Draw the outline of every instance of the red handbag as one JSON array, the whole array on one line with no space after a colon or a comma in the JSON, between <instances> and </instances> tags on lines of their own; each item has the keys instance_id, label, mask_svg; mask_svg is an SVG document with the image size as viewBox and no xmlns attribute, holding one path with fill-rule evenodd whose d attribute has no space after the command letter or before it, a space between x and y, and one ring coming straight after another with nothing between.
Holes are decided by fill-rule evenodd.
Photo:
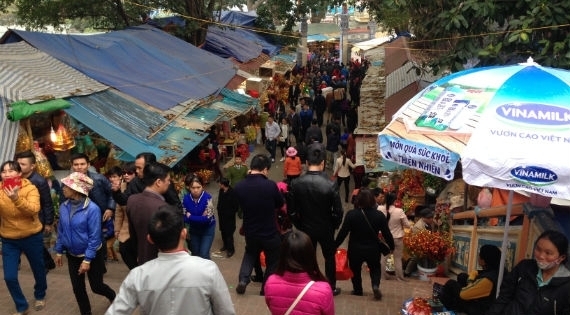
<instances>
[{"instance_id":1,"label":"red handbag","mask_svg":"<svg viewBox=\"0 0 570 315\"><path fill-rule=\"evenodd\" d=\"M347 255L347 250L343 248L341 248L336 251L335 255L336 273L336 280L348 280L352 278L353 277L353 273L352 271L349 267Z\"/></svg>"}]
</instances>

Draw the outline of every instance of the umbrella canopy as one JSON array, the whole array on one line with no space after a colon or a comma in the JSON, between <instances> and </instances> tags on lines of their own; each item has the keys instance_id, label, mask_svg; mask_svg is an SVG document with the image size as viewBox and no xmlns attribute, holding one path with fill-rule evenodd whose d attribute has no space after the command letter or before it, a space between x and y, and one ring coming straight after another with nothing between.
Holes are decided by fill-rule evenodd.
<instances>
[{"instance_id":1,"label":"umbrella canopy","mask_svg":"<svg viewBox=\"0 0 570 315\"><path fill-rule=\"evenodd\" d=\"M396 114L394 119L379 136L379 144L384 158L449 179L460 156L463 168L463 180L472 185L500 188L511 190L505 217L511 216L513 190L520 190L551 197L570 199L570 167L565 158L570 149L570 71L539 66L530 59L526 62L517 65L477 68L452 74L433 83L411 100ZM509 220L506 220L503 238L501 263L498 288L502 279L506 250Z\"/></svg>"},{"instance_id":2,"label":"umbrella canopy","mask_svg":"<svg viewBox=\"0 0 570 315\"><path fill-rule=\"evenodd\" d=\"M570 199L570 170L564 153L570 153L570 71L539 66L530 59L527 63L508 66L477 68L452 74L433 83L404 105L389 125L378 137L383 158L427 172L451 180L457 161L461 159L463 167L463 177L466 182L473 185L525 191L551 197Z\"/></svg>"}]
</instances>

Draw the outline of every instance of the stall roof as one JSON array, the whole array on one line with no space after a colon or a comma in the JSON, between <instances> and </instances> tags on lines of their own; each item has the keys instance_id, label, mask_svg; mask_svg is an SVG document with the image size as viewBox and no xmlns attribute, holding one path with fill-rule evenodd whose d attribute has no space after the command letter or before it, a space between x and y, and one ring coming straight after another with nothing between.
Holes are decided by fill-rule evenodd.
<instances>
[{"instance_id":1,"label":"stall roof","mask_svg":"<svg viewBox=\"0 0 570 315\"><path fill-rule=\"evenodd\" d=\"M142 152L151 152L155 154L158 161L170 166L174 165L207 137L208 133L183 128L169 124L166 118L133 102L121 96L115 91L109 90L86 96L73 97L68 100L74 105L65 111L91 129L120 148L132 157ZM156 130L165 125L160 131ZM113 107L108 106L113 103Z\"/></svg>"},{"instance_id":2,"label":"stall roof","mask_svg":"<svg viewBox=\"0 0 570 315\"><path fill-rule=\"evenodd\" d=\"M105 34L87 35L73 35L51 34L14 30L7 31L0 41L2 43L14 42L23 40L92 78L107 85L111 86L160 110L165 110L190 99L201 99L216 93L230 81L237 71L233 63L192 45L152 26L143 25Z\"/></svg>"},{"instance_id":3,"label":"stall roof","mask_svg":"<svg viewBox=\"0 0 570 315\"><path fill-rule=\"evenodd\" d=\"M89 78L79 72L24 42L0 45L0 118L0 149L0 160L5 161L13 158L18 137L18 130L20 123L12 122L5 118L9 109L8 105L17 101L27 101L31 103L51 99L68 97L74 95L84 95L109 88Z\"/></svg>"},{"instance_id":4,"label":"stall roof","mask_svg":"<svg viewBox=\"0 0 570 315\"><path fill-rule=\"evenodd\" d=\"M390 41L390 36L385 36L383 37L375 38L368 40L355 43L352 44L353 46L365 51L374 48Z\"/></svg>"},{"instance_id":5,"label":"stall roof","mask_svg":"<svg viewBox=\"0 0 570 315\"><path fill-rule=\"evenodd\" d=\"M237 11L221 11L221 22L227 24L239 25L250 26L254 26L254 22L257 17L256 11L241 12Z\"/></svg>"},{"instance_id":6,"label":"stall roof","mask_svg":"<svg viewBox=\"0 0 570 315\"><path fill-rule=\"evenodd\" d=\"M251 40L243 36L243 30L233 29L224 29L214 26L210 26L208 29L204 46L201 48L224 58L233 57L240 62L247 62L259 56L262 52L262 46L259 42Z\"/></svg>"}]
</instances>

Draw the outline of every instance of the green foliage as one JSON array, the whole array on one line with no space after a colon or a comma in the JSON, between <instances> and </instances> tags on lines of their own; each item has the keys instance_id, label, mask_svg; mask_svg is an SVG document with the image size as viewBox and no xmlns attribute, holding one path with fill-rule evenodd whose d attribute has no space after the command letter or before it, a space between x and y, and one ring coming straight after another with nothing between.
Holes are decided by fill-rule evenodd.
<instances>
[{"instance_id":1,"label":"green foliage","mask_svg":"<svg viewBox=\"0 0 570 315\"><path fill-rule=\"evenodd\" d=\"M360 3L388 29L411 30L418 38L410 43L412 48L431 52L431 59L427 64L437 71L446 69L453 71L462 70L464 63L479 58L479 66L509 64L524 61L530 56L541 65L563 68L570 68L570 1L527 0L523 1L511 0L496 1L492 0L444 0L436 1L414 0L368 0Z\"/></svg>"}]
</instances>

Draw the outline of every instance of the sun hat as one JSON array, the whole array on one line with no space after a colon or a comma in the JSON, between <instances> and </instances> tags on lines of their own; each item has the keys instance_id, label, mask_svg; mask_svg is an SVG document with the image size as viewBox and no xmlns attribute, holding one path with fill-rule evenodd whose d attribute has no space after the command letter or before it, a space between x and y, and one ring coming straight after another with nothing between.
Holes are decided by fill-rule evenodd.
<instances>
[{"instance_id":1,"label":"sun hat","mask_svg":"<svg viewBox=\"0 0 570 315\"><path fill-rule=\"evenodd\" d=\"M296 156L298 152L297 151L294 147L289 147L286 151L286 155L290 157Z\"/></svg>"},{"instance_id":2,"label":"sun hat","mask_svg":"<svg viewBox=\"0 0 570 315\"><path fill-rule=\"evenodd\" d=\"M93 180L86 175L82 173L78 172L74 172L61 180L64 185L86 196L90 193L89 192L93 187Z\"/></svg>"}]
</instances>

